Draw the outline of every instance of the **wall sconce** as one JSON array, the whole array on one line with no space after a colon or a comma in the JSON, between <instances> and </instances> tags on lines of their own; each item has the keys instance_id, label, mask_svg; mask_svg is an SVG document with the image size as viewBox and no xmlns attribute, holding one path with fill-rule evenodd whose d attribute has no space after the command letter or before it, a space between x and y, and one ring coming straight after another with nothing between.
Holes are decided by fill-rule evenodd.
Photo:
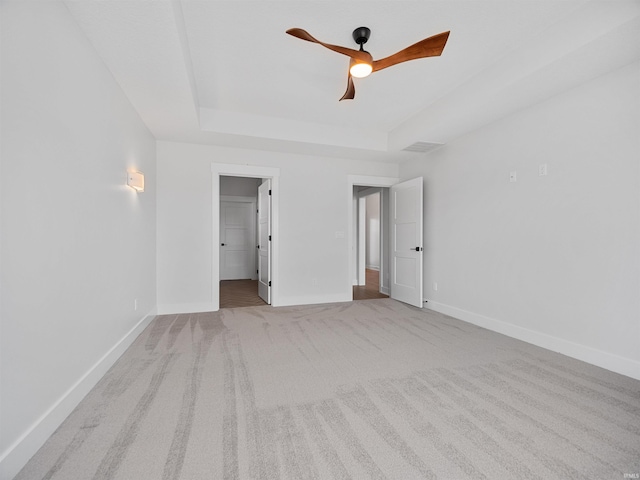
<instances>
[{"instance_id":1,"label":"wall sconce","mask_svg":"<svg viewBox=\"0 0 640 480\"><path fill-rule=\"evenodd\" d=\"M141 172L127 172L127 185L129 186L138 192L144 192L144 174Z\"/></svg>"}]
</instances>

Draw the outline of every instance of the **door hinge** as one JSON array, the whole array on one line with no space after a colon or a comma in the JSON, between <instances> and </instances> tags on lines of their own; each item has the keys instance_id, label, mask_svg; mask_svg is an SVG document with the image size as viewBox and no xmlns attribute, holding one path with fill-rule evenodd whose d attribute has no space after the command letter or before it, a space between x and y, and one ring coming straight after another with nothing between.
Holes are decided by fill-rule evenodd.
<instances>
[{"instance_id":1,"label":"door hinge","mask_svg":"<svg viewBox=\"0 0 640 480\"><path fill-rule=\"evenodd\" d=\"M272 286L272 282L270 280L268 286L271 287Z\"/></svg>"},{"instance_id":2,"label":"door hinge","mask_svg":"<svg viewBox=\"0 0 640 480\"><path fill-rule=\"evenodd\" d=\"M272 194L272 190L270 189L268 193L269 196L273 195Z\"/></svg>"},{"instance_id":3,"label":"door hinge","mask_svg":"<svg viewBox=\"0 0 640 480\"><path fill-rule=\"evenodd\" d=\"M258 275L259 271L259 270L257 270L256 272Z\"/></svg>"},{"instance_id":4,"label":"door hinge","mask_svg":"<svg viewBox=\"0 0 640 480\"><path fill-rule=\"evenodd\" d=\"M270 234L269 236L269 241L273 240L272 239L272 237Z\"/></svg>"}]
</instances>

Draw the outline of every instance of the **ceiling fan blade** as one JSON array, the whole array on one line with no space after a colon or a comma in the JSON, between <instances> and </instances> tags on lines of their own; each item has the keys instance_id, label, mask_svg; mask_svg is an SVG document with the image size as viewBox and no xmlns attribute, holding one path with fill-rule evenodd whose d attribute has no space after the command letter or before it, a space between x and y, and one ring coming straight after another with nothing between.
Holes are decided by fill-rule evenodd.
<instances>
[{"instance_id":1,"label":"ceiling fan blade","mask_svg":"<svg viewBox=\"0 0 640 480\"><path fill-rule=\"evenodd\" d=\"M326 48L341 54L364 61L372 61L370 54L368 52L360 51L348 48L322 42L316 39L303 29L297 28L291 28L286 31L286 33L303 40L322 45Z\"/></svg>"},{"instance_id":2,"label":"ceiling fan blade","mask_svg":"<svg viewBox=\"0 0 640 480\"><path fill-rule=\"evenodd\" d=\"M355 96L355 86L351 75L349 72L348 77L348 79L347 88L344 95L340 98L340 101L348 99L353 99Z\"/></svg>"},{"instance_id":3,"label":"ceiling fan blade","mask_svg":"<svg viewBox=\"0 0 640 480\"><path fill-rule=\"evenodd\" d=\"M390 56L373 62L373 72L377 71L394 65L400 63L416 59L434 56L440 56L445 46L450 33L451 32L447 31L430 37L414 44Z\"/></svg>"}]
</instances>

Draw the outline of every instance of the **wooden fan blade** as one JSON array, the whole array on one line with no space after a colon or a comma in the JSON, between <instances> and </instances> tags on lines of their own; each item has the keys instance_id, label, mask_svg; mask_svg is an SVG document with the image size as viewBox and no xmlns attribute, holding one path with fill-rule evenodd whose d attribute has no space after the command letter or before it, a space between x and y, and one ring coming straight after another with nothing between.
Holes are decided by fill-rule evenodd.
<instances>
[{"instance_id":1,"label":"wooden fan blade","mask_svg":"<svg viewBox=\"0 0 640 480\"><path fill-rule=\"evenodd\" d=\"M352 49L322 42L316 39L303 29L297 28L291 28L286 31L286 33L303 40L322 45L326 48L341 54L364 61L372 61L371 55L367 52Z\"/></svg>"},{"instance_id":2,"label":"wooden fan blade","mask_svg":"<svg viewBox=\"0 0 640 480\"><path fill-rule=\"evenodd\" d=\"M373 62L373 72L377 71L394 65L400 63L416 59L435 56L440 56L445 46L450 33L451 32L447 31L430 37L414 44L388 57Z\"/></svg>"},{"instance_id":3,"label":"wooden fan blade","mask_svg":"<svg viewBox=\"0 0 640 480\"><path fill-rule=\"evenodd\" d=\"M347 88L345 93L340 99L340 101L347 99L354 99L355 95L355 86L351 75L349 72L348 77L348 81Z\"/></svg>"}]
</instances>

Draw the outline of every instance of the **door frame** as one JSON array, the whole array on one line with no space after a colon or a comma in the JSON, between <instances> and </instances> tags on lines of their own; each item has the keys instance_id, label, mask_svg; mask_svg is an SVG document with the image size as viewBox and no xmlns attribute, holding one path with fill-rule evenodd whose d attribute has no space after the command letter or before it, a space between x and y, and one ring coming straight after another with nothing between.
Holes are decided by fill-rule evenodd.
<instances>
[{"instance_id":1,"label":"door frame","mask_svg":"<svg viewBox=\"0 0 640 480\"><path fill-rule=\"evenodd\" d=\"M211 163L212 181L212 262L211 266L212 288L212 311L219 311L220 294L219 289L220 276L219 271L220 260L219 256L220 232L220 176L228 176L258 178L270 178L272 182L272 215L271 220L272 242L272 253L271 273L272 283L271 298L273 306L279 306L279 186L280 168L230 164Z\"/></svg>"},{"instance_id":2,"label":"door frame","mask_svg":"<svg viewBox=\"0 0 640 480\"><path fill-rule=\"evenodd\" d=\"M354 242L355 235L354 230L354 210L353 206L354 198L353 186L382 187L390 187L400 182L400 179L396 177L383 177L359 175L347 175L347 185L348 189L347 196L347 214L348 218L347 227L347 239L348 261L349 266L348 271L348 279L347 284L348 292L347 296L353 301L353 279L357 277L357 272L354 270L356 265L355 261Z\"/></svg>"},{"instance_id":3,"label":"door frame","mask_svg":"<svg viewBox=\"0 0 640 480\"><path fill-rule=\"evenodd\" d=\"M257 198L255 197L220 195L220 202L239 203L250 204L250 208L252 215L251 233L253 233L252 245L256 240L256 229L257 231L256 218ZM254 247L250 251L250 259L253 266L251 273L251 280L256 280L258 275L254 272L256 265L256 252Z\"/></svg>"}]
</instances>

